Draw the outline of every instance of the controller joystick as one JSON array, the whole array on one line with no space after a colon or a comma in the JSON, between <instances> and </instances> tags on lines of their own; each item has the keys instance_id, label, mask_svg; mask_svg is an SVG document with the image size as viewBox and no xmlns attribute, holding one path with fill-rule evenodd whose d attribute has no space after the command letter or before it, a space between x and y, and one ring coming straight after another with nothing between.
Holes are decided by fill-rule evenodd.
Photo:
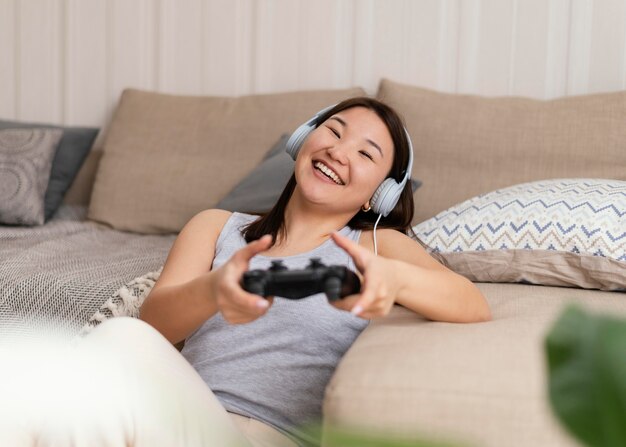
<instances>
[{"instance_id":1,"label":"controller joystick","mask_svg":"<svg viewBox=\"0 0 626 447\"><path fill-rule=\"evenodd\" d=\"M241 283L244 290L264 297L275 296L291 299L301 299L320 292L325 293L330 301L337 300L346 296L360 292L360 281L357 275L346 267L338 265L325 266L319 258L312 258L306 268L299 270L289 270L280 260L272 261L272 266L268 270L258 269L249 271L244 273Z\"/></svg>"}]
</instances>

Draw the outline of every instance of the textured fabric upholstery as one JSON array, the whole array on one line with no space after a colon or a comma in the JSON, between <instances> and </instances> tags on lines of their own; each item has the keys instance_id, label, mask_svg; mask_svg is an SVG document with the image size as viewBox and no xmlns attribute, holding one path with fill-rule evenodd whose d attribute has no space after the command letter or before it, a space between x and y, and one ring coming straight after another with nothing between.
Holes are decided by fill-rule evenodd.
<instances>
[{"instance_id":1,"label":"textured fabric upholstery","mask_svg":"<svg viewBox=\"0 0 626 447\"><path fill-rule=\"evenodd\" d=\"M474 324L454 324L428 321L397 305L390 316L371 323L344 357L327 389L324 408L325 424L341 424L400 433L412 433L461 441L467 445L479 445L485 447L576 446L551 415L547 398L543 338L566 303L576 302L590 309L626 316L626 294L529 285L480 283L480 287L491 307L494 321Z\"/></svg>"}]
</instances>

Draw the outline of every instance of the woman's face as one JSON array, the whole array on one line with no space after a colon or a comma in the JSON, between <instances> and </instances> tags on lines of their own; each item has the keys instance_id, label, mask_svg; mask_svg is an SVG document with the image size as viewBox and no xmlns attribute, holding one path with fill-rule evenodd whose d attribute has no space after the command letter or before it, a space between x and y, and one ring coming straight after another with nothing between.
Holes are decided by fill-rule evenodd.
<instances>
[{"instance_id":1,"label":"woman's face","mask_svg":"<svg viewBox=\"0 0 626 447\"><path fill-rule=\"evenodd\" d=\"M392 166L394 154L392 138L385 124L374 111L361 107L354 107L337 113L321 124L309 134L298 154L295 167L297 187L305 198L316 204L325 204L339 212L348 211L356 213L361 206L367 203L376 189L387 176Z\"/></svg>"}]
</instances>

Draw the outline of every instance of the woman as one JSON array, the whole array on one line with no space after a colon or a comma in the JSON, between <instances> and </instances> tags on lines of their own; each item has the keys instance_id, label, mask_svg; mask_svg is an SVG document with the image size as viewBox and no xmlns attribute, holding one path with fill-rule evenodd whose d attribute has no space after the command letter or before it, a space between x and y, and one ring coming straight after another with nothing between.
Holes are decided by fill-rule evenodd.
<instances>
[{"instance_id":1,"label":"woman","mask_svg":"<svg viewBox=\"0 0 626 447\"><path fill-rule=\"evenodd\" d=\"M407 236L414 210L409 178L412 156L410 141L398 115L389 107L371 98L352 98L323 111L296 131L287 148L296 159L294 173L273 210L261 217L212 209L201 212L190 220L175 240L159 280L141 308L141 318L173 343L187 340L182 353L253 444L262 445L264 436L272 436L271 446L316 443L298 428L319 420L324 389L339 359L371 319L386 315L395 302L431 320L454 322L476 322L490 320L490 311L480 291L468 280L452 272L432 258L419 243ZM278 257L291 269L306 267L311 257L321 257L325 265L342 264L361 274L362 292L330 304L321 293L302 300L265 298L245 292L240 285L243 273L249 269L266 268ZM255 425L265 434L251 433L249 425ZM381 195L380 185L386 181L387 187ZM390 185L392 198L387 197Z\"/></svg>"}]
</instances>

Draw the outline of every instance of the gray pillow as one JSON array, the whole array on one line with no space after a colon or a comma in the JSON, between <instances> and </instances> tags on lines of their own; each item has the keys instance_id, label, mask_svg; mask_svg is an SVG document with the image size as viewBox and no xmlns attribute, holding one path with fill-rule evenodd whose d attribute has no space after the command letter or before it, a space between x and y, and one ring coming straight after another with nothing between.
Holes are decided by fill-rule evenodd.
<instances>
[{"instance_id":1,"label":"gray pillow","mask_svg":"<svg viewBox=\"0 0 626 447\"><path fill-rule=\"evenodd\" d=\"M264 213L270 210L275 204L292 174L294 169L294 161L286 152L286 143L291 134L284 134L272 148L266 154L263 161L247 176L228 193L215 207L220 209L250 213ZM421 181L411 180L413 192L421 185Z\"/></svg>"},{"instance_id":2,"label":"gray pillow","mask_svg":"<svg viewBox=\"0 0 626 447\"><path fill-rule=\"evenodd\" d=\"M49 219L61 204L64 196L86 158L96 137L99 129L95 128L71 127L64 127L45 124L25 123L0 120L0 129L35 128L62 129L63 134L52 163L50 177L45 196L45 220Z\"/></svg>"},{"instance_id":3,"label":"gray pillow","mask_svg":"<svg viewBox=\"0 0 626 447\"><path fill-rule=\"evenodd\" d=\"M0 223L16 225L39 225L44 223L45 212L44 199L51 171L52 161L64 131L57 129L7 129L0 131Z\"/></svg>"}]
</instances>

